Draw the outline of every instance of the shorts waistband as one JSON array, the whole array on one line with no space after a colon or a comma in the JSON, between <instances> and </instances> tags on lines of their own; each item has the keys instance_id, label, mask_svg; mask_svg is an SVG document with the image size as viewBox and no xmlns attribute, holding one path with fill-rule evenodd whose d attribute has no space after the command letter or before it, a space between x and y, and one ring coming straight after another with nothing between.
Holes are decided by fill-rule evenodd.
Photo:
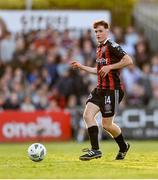
<instances>
[{"instance_id":1,"label":"shorts waistband","mask_svg":"<svg viewBox=\"0 0 158 180\"><path fill-rule=\"evenodd\" d=\"M110 90L108 89L102 89L96 88L96 92L99 93L104 93Z\"/></svg>"},{"instance_id":2,"label":"shorts waistband","mask_svg":"<svg viewBox=\"0 0 158 180\"><path fill-rule=\"evenodd\" d=\"M99 93L103 93L109 91L121 90L121 88L113 89L102 89L96 88L96 91Z\"/></svg>"}]
</instances>

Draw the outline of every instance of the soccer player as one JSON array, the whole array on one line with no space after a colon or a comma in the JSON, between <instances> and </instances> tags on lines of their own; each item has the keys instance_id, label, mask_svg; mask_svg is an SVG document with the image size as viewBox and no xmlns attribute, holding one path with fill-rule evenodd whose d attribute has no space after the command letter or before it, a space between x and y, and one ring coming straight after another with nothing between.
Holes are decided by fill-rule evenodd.
<instances>
[{"instance_id":1,"label":"soccer player","mask_svg":"<svg viewBox=\"0 0 158 180\"><path fill-rule=\"evenodd\" d=\"M130 145L125 141L120 128L117 124L114 123L116 112L118 105L121 101L124 95L123 88L119 77L120 69L132 64L134 64L130 56L125 53L119 45L108 38L109 26L107 22L102 20L100 21L94 22L93 26L95 33L96 39L98 43L96 54L96 59L97 67L91 67L85 66L81 64L76 61L72 61L70 64L72 68L77 68L86 71L90 73L97 74L98 80L97 86L90 94L87 100L86 105L83 116L88 129L88 132L91 145L91 149L84 150L86 153L79 157L80 160L90 160L95 158L99 158L102 156L102 152L99 150L98 133L98 127L95 118L96 115L100 110L102 114L102 125L105 130L114 138L119 147L119 151L115 159L117 160L121 160L125 158L126 154L129 149Z\"/></svg>"}]
</instances>

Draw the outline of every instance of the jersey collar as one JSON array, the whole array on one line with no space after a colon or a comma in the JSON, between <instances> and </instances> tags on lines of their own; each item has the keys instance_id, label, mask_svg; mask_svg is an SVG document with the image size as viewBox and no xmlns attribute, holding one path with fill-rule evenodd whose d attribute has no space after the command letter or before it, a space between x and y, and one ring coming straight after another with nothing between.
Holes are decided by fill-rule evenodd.
<instances>
[{"instance_id":1,"label":"jersey collar","mask_svg":"<svg viewBox=\"0 0 158 180\"><path fill-rule=\"evenodd\" d=\"M106 44L106 42L111 38L107 38L103 43L100 43L99 42L98 47L101 47Z\"/></svg>"}]
</instances>

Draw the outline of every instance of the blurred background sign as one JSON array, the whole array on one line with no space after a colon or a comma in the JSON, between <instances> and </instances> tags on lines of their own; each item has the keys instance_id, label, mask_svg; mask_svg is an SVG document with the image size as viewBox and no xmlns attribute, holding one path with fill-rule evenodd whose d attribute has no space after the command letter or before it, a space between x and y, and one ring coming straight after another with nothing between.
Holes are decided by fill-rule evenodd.
<instances>
[{"instance_id":1,"label":"blurred background sign","mask_svg":"<svg viewBox=\"0 0 158 180\"><path fill-rule=\"evenodd\" d=\"M137 108L139 109L134 108L124 110L121 114L116 117L116 121L123 130L124 134L127 137L125 138L142 139L151 139L158 138L158 123L157 119L158 115L158 110L156 109L143 109Z\"/></svg>"},{"instance_id":2,"label":"blurred background sign","mask_svg":"<svg viewBox=\"0 0 158 180\"><path fill-rule=\"evenodd\" d=\"M65 28L74 29L84 29L91 28L94 21L99 19L103 19L108 22L110 23L111 21L111 16L110 11L106 10L100 11L86 11L74 10L76 11L70 10L52 10L48 11L44 10L31 11L21 11L23 10L18 11L14 11L14 10L10 11L4 10L6 11L0 11L0 17L5 21L9 31L14 32L20 31L24 29L27 30L36 29L34 30L41 29L45 29L48 27L54 27L60 30L67 29Z\"/></svg>"},{"instance_id":3,"label":"blurred background sign","mask_svg":"<svg viewBox=\"0 0 158 180\"><path fill-rule=\"evenodd\" d=\"M1 112L0 115L1 122L0 125L0 142L17 142L38 141L48 141L67 140L71 139L71 138L70 115L68 113L60 112L48 112L44 111L28 112L23 112L8 111L4 112Z\"/></svg>"}]
</instances>

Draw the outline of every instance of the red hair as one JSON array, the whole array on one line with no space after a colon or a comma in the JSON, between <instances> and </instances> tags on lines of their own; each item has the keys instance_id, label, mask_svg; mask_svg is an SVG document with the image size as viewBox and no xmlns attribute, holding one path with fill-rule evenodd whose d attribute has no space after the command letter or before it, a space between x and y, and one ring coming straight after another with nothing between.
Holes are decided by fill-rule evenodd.
<instances>
[{"instance_id":1,"label":"red hair","mask_svg":"<svg viewBox=\"0 0 158 180\"><path fill-rule=\"evenodd\" d=\"M103 20L98 20L100 21L96 21L93 23L93 27L94 29L98 27L98 26L102 26L106 29L109 29L109 24Z\"/></svg>"}]
</instances>

